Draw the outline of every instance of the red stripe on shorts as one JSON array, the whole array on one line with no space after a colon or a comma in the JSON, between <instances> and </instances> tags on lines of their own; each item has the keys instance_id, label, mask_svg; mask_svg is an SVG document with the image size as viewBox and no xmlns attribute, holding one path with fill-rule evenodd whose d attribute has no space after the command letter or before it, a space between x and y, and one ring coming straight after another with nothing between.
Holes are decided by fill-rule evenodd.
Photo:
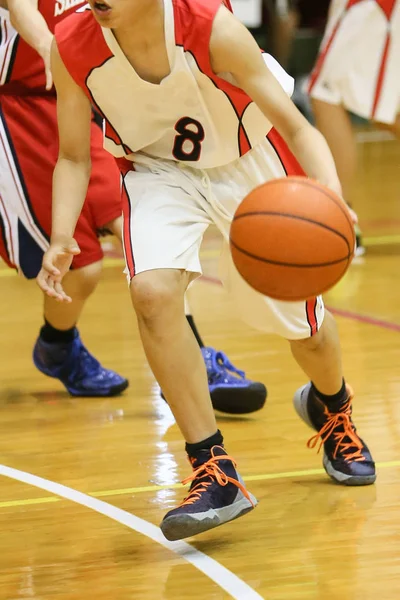
<instances>
[{"instance_id":1,"label":"red stripe on shorts","mask_svg":"<svg viewBox=\"0 0 400 600\"><path fill-rule=\"evenodd\" d=\"M130 225L131 221L131 206L129 196L125 186L124 182L122 182L121 197L122 195L123 222L123 238L124 248L126 263L129 273L131 280L135 274L135 264L133 254Z\"/></svg>"},{"instance_id":2,"label":"red stripe on shorts","mask_svg":"<svg viewBox=\"0 0 400 600\"><path fill-rule=\"evenodd\" d=\"M306 301L306 311L307 319L310 329L311 336L315 335L318 331L318 324L316 315L317 301L317 297Z\"/></svg>"},{"instance_id":3,"label":"red stripe on shorts","mask_svg":"<svg viewBox=\"0 0 400 600\"><path fill-rule=\"evenodd\" d=\"M343 19L344 13L339 19L334 28L323 49L321 51L318 57L314 68L312 72L310 77L307 91L310 95L321 73L325 60L338 31L340 25Z\"/></svg>"},{"instance_id":4,"label":"red stripe on shorts","mask_svg":"<svg viewBox=\"0 0 400 600\"><path fill-rule=\"evenodd\" d=\"M380 99L386 70L387 62L391 39L390 31L388 31L387 35L379 72L376 85L373 105L371 117L374 119Z\"/></svg>"}]
</instances>

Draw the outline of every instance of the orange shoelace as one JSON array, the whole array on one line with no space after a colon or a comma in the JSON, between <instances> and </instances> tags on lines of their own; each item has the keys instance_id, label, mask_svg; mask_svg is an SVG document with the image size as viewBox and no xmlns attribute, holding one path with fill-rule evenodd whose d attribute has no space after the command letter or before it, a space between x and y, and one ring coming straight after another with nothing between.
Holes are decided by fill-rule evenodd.
<instances>
[{"instance_id":1,"label":"orange shoelace","mask_svg":"<svg viewBox=\"0 0 400 600\"><path fill-rule=\"evenodd\" d=\"M319 442L318 453L324 442L333 434L336 445L333 458L336 458L340 449L346 461L362 461L366 460L362 453L363 445L355 430L353 423L351 421L351 404L353 397L352 391L348 387L349 396L341 411L337 413L330 413L326 406L324 410L327 420L319 432L310 438L307 443L308 448L315 448ZM342 427L343 431L333 431L338 427Z\"/></svg>"},{"instance_id":2,"label":"orange shoelace","mask_svg":"<svg viewBox=\"0 0 400 600\"><path fill-rule=\"evenodd\" d=\"M217 481L220 486L225 486L230 482L240 489L245 497L254 505L248 492L244 486L237 480L228 476L222 470L217 463L222 460L230 460L236 469L236 463L230 456L226 455L213 456L213 457L196 469L194 469L191 475L182 481L184 485L193 481L197 478L203 478L208 476ZM208 487L212 485L212 481L201 481L193 487L180 505L181 506L193 504L200 499L202 493L206 491Z\"/></svg>"}]
</instances>

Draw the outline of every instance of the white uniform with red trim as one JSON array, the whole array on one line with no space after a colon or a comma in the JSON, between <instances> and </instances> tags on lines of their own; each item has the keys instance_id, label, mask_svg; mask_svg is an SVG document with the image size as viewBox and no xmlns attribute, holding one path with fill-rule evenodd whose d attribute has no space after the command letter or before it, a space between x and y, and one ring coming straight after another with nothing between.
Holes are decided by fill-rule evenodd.
<instances>
[{"instance_id":1,"label":"white uniform with red trim","mask_svg":"<svg viewBox=\"0 0 400 600\"><path fill-rule=\"evenodd\" d=\"M354 113L367 119L385 123L393 123L400 109L400 79L399 75L400 55L400 0L332 0L327 26L316 64L308 82L308 93L314 98L332 104L341 104Z\"/></svg>"},{"instance_id":2,"label":"white uniform with red trim","mask_svg":"<svg viewBox=\"0 0 400 600\"><path fill-rule=\"evenodd\" d=\"M241 201L254 187L270 179L302 172L300 167L275 130L248 96L225 78L213 74L209 57L209 43L213 21L222 0L164 0L166 45L171 72L159 85L150 84L139 77L125 57L111 31L100 27L89 10L78 13L55 28L59 53L67 69L105 118L105 147L117 157L122 157L125 165L123 190L125 254L129 279L143 271L166 268L187 270L195 277L201 273L199 250L204 232L210 224L217 224L227 243L233 214ZM257 293L244 282L233 265L226 243L221 268L221 277L244 319L258 329L279 334L290 339L301 339L314 334L322 322L324 310L321 299L294 303L278 302ZM291 93L293 82L270 56L268 63L287 92Z\"/></svg>"}]
</instances>

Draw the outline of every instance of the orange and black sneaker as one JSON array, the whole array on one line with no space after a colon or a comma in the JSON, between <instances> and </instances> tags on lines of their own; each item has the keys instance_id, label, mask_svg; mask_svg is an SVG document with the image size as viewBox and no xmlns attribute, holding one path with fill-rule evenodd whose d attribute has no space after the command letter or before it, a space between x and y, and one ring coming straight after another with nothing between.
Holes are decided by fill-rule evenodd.
<instances>
[{"instance_id":1,"label":"orange and black sneaker","mask_svg":"<svg viewBox=\"0 0 400 600\"><path fill-rule=\"evenodd\" d=\"M180 505L166 514L160 526L165 537L171 541L183 539L203 532L221 525L239 517L252 510L257 504L256 498L246 490L244 483L236 469L236 464L222 446L214 446L209 450L202 450L196 460L192 459L193 472L191 476L184 480L183 484L191 482L189 493Z\"/></svg>"},{"instance_id":2,"label":"orange and black sneaker","mask_svg":"<svg viewBox=\"0 0 400 600\"><path fill-rule=\"evenodd\" d=\"M374 483L376 479L375 464L368 448L365 443L358 435L351 417L353 393L350 387L346 385L347 393L347 400L339 406L337 412L331 412L325 404L312 392L311 382L296 391L293 401L296 411L305 423L318 432L308 441L307 446L314 449L319 442L318 452L324 445L323 465L328 475L337 482L345 485L354 486L368 485Z\"/></svg>"}]
</instances>

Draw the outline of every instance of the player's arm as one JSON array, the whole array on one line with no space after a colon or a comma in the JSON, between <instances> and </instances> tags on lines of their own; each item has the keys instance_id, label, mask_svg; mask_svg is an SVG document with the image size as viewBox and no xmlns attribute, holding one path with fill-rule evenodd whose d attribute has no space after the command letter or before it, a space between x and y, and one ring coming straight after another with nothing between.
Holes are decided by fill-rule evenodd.
<instances>
[{"instance_id":1,"label":"player's arm","mask_svg":"<svg viewBox=\"0 0 400 600\"><path fill-rule=\"evenodd\" d=\"M265 64L257 44L249 32L225 7L221 7L215 18L210 43L210 55L212 67L215 73L231 73L239 87L248 94L281 135L309 177L315 178L341 195L341 188L333 158L324 137L303 117Z\"/></svg>"},{"instance_id":2,"label":"player's arm","mask_svg":"<svg viewBox=\"0 0 400 600\"><path fill-rule=\"evenodd\" d=\"M22 38L37 51L44 61L46 76L46 89L51 89L52 85L52 79L50 67L50 50L53 36L49 29L45 20L38 9L38 0L7 0L11 23Z\"/></svg>"},{"instance_id":3,"label":"player's arm","mask_svg":"<svg viewBox=\"0 0 400 600\"><path fill-rule=\"evenodd\" d=\"M51 65L57 93L57 111L59 138L59 154L53 177L52 233L50 247L44 256L42 269L38 277L38 284L47 294L61 300L71 300L63 291L61 284L62 278L69 269L74 255L80 252L79 248L73 237L76 225L85 200L91 172L90 140L91 132L91 105L84 93L69 74L59 54L56 42L53 39L51 54Z\"/></svg>"}]
</instances>

